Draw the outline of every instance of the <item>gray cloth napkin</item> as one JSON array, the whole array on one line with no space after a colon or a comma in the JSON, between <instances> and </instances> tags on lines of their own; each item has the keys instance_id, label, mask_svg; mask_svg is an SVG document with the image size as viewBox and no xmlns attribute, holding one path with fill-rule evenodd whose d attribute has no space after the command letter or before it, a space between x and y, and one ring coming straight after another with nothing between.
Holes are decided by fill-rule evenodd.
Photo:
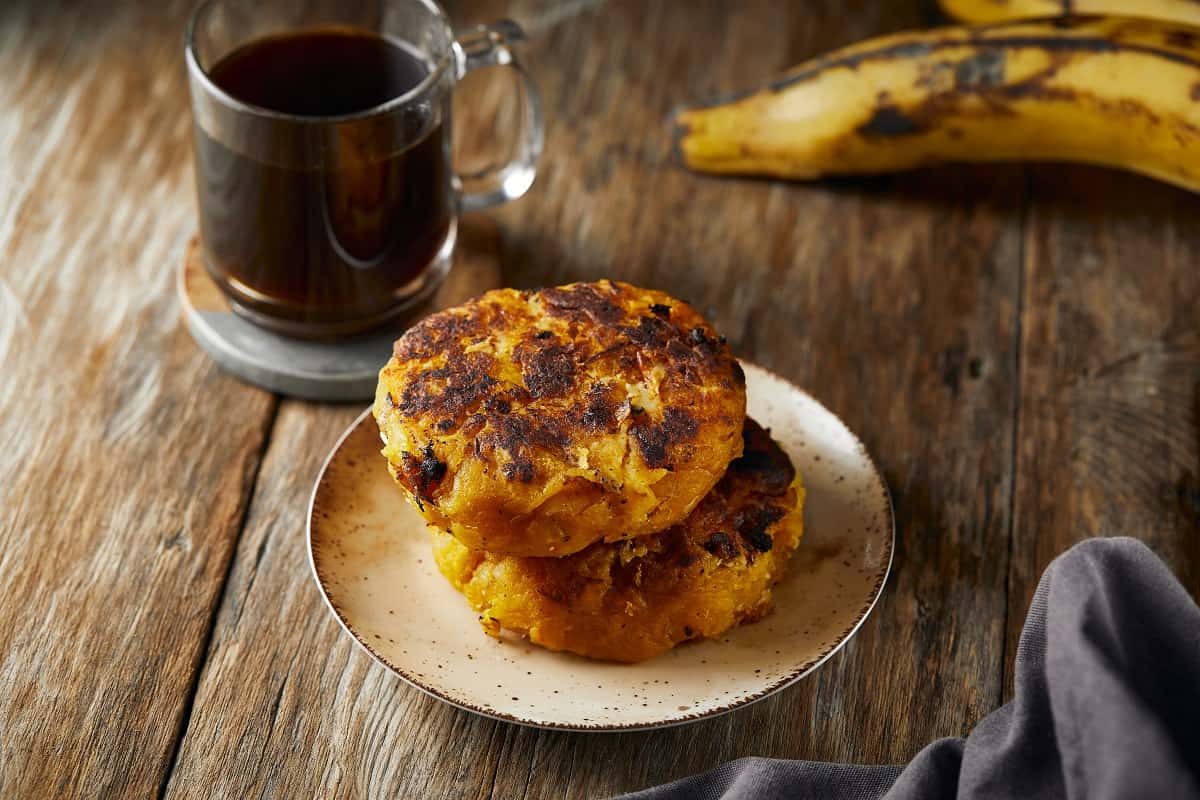
<instances>
[{"instance_id":1,"label":"gray cloth napkin","mask_svg":"<svg viewBox=\"0 0 1200 800\"><path fill-rule=\"evenodd\" d=\"M644 800L675 798L746 800L829 798L906 800L910 798L961 798L965 800L1068 798L1200 798L1200 609L1167 568L1143 543L1126 537L1083 541L1055 560L1043 574L1026 620L1016 657L1015 698L982 720L966 739L944 738L927 745L907 766L859 766L745 757L698 775L629 795Z\"/></svg>"}]
</instances>

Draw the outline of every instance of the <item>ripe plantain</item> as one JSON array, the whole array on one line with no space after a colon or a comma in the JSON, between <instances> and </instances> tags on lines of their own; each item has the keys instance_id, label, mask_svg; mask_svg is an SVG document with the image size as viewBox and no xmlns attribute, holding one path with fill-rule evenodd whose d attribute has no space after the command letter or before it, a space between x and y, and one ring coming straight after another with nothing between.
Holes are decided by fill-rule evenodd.
<instances>
[{"instance_id":1,"label":"ripe plantain","mask_svg":"<svg viewBox=\"0 0 1200 800\"><path fill-rule=\"evenodd\" d=\"M1030 18L1068 16L1074 14L1103 14L1137 16L1200 26L1200 4L1193 0L938 0L942 10L951 17L967 23L987 23Z\"/></svg>"},{"instance_id":2,"label":"ripe plantain","mask_svg":"<svg viewBox=\"0 0 1200 800\"><path fill-rule=\"evenodd\" d=\"M941 162L1051 160L1086 162L1126 168L1200 192L1200 31L1166 23L1125 18L1072 18L1050 22L1018 22L978 28L954 27L893 35L863 42L803 64L759 90L716 105L681 110L676 116L678 153L686 166L701 171L810 179L824 175L887 172Z\"/></svg>"}]
</instances>

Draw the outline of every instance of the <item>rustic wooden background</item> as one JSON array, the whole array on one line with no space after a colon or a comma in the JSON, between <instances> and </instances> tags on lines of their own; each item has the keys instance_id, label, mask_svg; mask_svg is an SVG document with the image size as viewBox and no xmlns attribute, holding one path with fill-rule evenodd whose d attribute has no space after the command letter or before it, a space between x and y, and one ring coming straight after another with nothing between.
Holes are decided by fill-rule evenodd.
<instances>
[{"instance_id":1,"label":"rustic wooden background","mask_svg":"<svg viewBox=\"0 0 1200 800\"><path fill-rule=\"evenodd\" d=\"M670 163L667 114L674 105L747 86L822 50L870 35L938 21L928 3L816 1L806 3L597 0L454 1L457 24L513 16L532 32L526 56L544 91L550 128L543 170L529 197L498 212L505 281L520 287L610 276L675 291L707 312L740 353L806 386L863 436L893 488L899 522L897 560L882 603L854 640L806 682L755 706L696 725L653 733L578 735L525 729L472 716L429 699L371 663L337 628L309 577L303 535L304 504L322 457L359 408L285 401L221 375L187 338L172 292L172 271L195 227L181 34L189 3L15 1L0 4L0 728L0 797L591 797L650 785L748 754L868 762L903 762L934 737L962 734L1010 694L1013 648L1041 568L1077 539L1122 533L1144 538L1197 594L1200 576L1200 198L1129 175L1075 166L948 168L886 178L801 185L694 177ZM460 100L457 123L466 152L487 146L495 109L484 82L473 81Z\"/></svg>"}]
</instances>

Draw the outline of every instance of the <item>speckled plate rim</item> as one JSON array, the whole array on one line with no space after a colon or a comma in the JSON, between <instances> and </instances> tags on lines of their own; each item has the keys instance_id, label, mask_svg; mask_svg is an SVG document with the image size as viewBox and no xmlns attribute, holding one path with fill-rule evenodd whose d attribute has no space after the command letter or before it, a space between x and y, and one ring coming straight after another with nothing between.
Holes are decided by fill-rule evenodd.
<instances>
[{"instance_id":1,"label":"speckled plate rim","mask_svg":"<svg viewBox=\"0 0 1200 800\"><path fill-rule=\"evenodd\" d=\"M821 656L800 666L756 692L721 707L700 713L644 724L606 724L582 725L534 720L489 709L478 708L425 685L378 653L354 631L330 597L316 561L313 539L313 509L325 474L344 443L372 412L370 407L363 410L339 437L322 463L308 500L305 528L310 571L326 607L346 634L374 661L423 694L473 714L532 728L587 733L610 733L658 730L687 724L724 715L753 704L784 690L808 676L831 658L851 640L870 616L882 595L891 571L895 554L895 512L890 491L880 469L859 437L835 414L809 393L770 370L744 360L743 364L758 370L783 384L826 412L842 426L853 441L857 452L869 466L876 488L884 498L888 531L886 564L877 573L872 596L852 626Z\"/></svg>"}]
</instances>

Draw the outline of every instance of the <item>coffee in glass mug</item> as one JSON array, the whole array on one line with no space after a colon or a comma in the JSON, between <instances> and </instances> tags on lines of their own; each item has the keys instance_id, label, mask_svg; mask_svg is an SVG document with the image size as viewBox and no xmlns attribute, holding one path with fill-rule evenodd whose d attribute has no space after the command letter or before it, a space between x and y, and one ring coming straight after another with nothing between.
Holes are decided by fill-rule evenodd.
<instances>
[{"instance_id":1,"label":"coffee in glass mug","mask_svg":"<svg viewBox=\"0 0 1200 800\"><path fill-rule=\"evenodd\" d=\"M199 7L188 30L187 52L194 117L194 143L202 251L206 269L237 311L263 327L304 338L325 338L364 331L397 317L429 296L450 269L458 210L487 207L521 195L531 184L542 139L541 108L534 88L507 46L521 31L509 22L478 28L456 40L442 11L425 0L379 0L363 3L212 0ZM524 115L511 162L484 175L464 176L473 191L465 192L451 165L451 92L455 82L471 68L504 64L518 68Z\"/></svg>"}]
</instances>

